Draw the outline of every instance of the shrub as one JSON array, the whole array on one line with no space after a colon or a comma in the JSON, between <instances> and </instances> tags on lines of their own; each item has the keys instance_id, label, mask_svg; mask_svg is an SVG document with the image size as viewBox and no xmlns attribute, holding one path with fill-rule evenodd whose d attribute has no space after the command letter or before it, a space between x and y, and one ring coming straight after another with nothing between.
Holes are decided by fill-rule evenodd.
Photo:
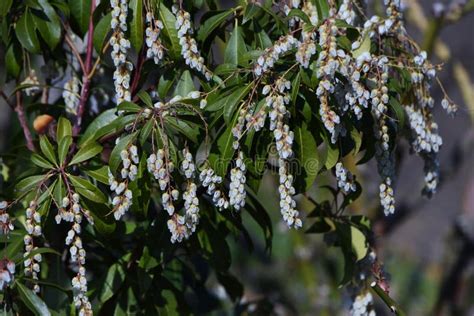
<instances>
[{"instance_id":1,"label":"shrub","mask_svg":"<svg viewBox=\"0 0 474 316\"><path fill-rule=\"evenodd\" d=\"M412 149L425 163L425 186L422 193L430 197L436 190L439 176L438 154L442 141L432 114L435 102L430 93L431 85L440 83L436 76L440 66L433 65L405 31L399 0L385 1L386 15L367 18L365 8L356 1L241 2L221 10L218 1L183 1L175 4L153 0L114 0L97 2L93 0L46 0L20 1L4 0L0 6L2 45L8 82L15 86L11 95L1 94L17 114L25 138L3 155L4 170L0 211L5 257L0 263L0 287L4 290L3 303L7 310L48 314L48 309L81 314L137 312L144 315L166 311L191 314L208 307L198 301L208 293L205 283L210 270L237 305L244 292L237 278L230 273L231 257L227 239L240 236L252 243L241 214L249 214L262 229L268 250L271 246L272 226L268 212L258 195L265 174L277 174L281 217L288 227L325 235L332 245L341 248L345 263L345 274L341 284L360 288L352 309L355 315L371 308L370 288L393 308L381 267L370 245L371 228L369 219L346 210L363 189L357 181L354 160L359 166L375 159L380 177L379 191L381 210L388 216L394 213L395 149L401 137L407 139ZM320 176L334 175L335 181L323 187L331 192L331 199L321 203L311 198ZM446 95L440 105L452 115L457 107ZM310 199L314 209L306 215L299 210L299 202ZM372 277L361 279L358 275L372 266Z\"/></svg>"}]
</instances>

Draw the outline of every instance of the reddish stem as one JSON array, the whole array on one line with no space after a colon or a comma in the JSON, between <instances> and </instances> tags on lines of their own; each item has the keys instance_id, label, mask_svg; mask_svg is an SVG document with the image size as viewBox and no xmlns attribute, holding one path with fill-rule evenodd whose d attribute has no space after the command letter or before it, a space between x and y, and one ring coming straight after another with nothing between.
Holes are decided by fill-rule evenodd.
<instances>
[{"instance_id":1,"label":"reddish stem","mask_svg":"<svg viewBox=\"0 0 474 316\"><path fill-rule=\"evenodd\" d=\"M137 62L137 68L136 68L132 82L130 91L132 96L134 95L138 85L142 68L145 60L144 55L144 49L142 48L139 54Z\"/></svg>"},{"instance_id":2,"label":"reddish stem","mask_svg":"<svg viewBox=\"0 0 474 316\"><path fill-rule=\"evenodd\" d=\"M27 147L30 151L35 152L36 150L34 145L32 136L28 126L27 121L25 114L24 108L22 102L21 96L21 92L17 90L16 95L16 105L14 109L17 114L21 127L22 127L25 138L26 139Z\"/></svg>"},{"instance_id":3,"label":"reddish stem","mask_svg":"<svg viewBox=\"0 0 474 316\"><path fill-rule=\"evenodd\" d=\"M89 77L92 67L93 40L94 25L93 24L93 15L96 5L96 0L91 0L91 9L89 21L88 34L87 43L86 58L84 68L85 70L83 74L83 83L81 93L80 100L77 113L76 120L73 130L73 135L77 136L80 131L83 117L85 110L86 103L89 96L89 90L91 78Z\"/></svg>"}]
</instances>

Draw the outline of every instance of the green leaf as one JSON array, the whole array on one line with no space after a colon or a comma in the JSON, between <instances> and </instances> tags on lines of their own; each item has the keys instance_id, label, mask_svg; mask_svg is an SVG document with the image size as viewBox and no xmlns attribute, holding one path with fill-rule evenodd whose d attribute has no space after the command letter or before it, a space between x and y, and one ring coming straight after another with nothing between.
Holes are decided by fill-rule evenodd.
<instances>
[{"instance_id":1,"label":"green leaf","mask_svg":"<svg viewBox=\"0 0 474 316\"><path fill-rule=\"evenodd\" d=\"M115 173L117 169L121 163L121 159L120 154L122 150L127 150L129 146L134 140L137 134L137 132L128 135L124 137L121 137L119 142L118 143L111 152L109 161L109 165L111 172L115 174Z\"/></svg>"},{"instance_id":2,"label":"green leaf","mask_svg":"<svg viewBox=\"0 0 474 316\"><path fill-rule=\"evenodd\" d=\"M57 251L51 248L43 247L39 247L41 248L37 248L30 252L29 253L27 256L21 256L18 261L17 259L14 263L19 264L23 261L29 258L33 258L36 254L54 254L58 256L61 256L61 254Z\"/></svg>"},{"instance_id":3,"label":"green leaf","mask_svg":"<svg viewBox=\"0 0 474 316\"><path fill-rule=\"evenodd\" d=\"M15 187L16 190L20 192L26 192L38 186L39 183L48 178L47 176L43 175L33 175L35 176L30 176L19 181Z\"/></svg>"},{"instance_id":4,"label":"green leaf","mask_svg":"<svg viewBox=\"0 0 474 316\"><path fill-rule=\"evenodd\" d=\"M4 0L0 1L0 17L2 17L6 16L10 9L12 4L13 0Z\"/></svg>"},{"instance_id":5,"label":"green leaf","mask_svg":"<svg viewBox=\"0 0 474 316\"><path fill-rule=\"evenodd\" d=\"M32 312L36 315L45 316L51 315L50 311L49 311L45 302L40 299L34 292L16 280L15 285L17 286L20 297L23 302L28 308Z\"/></svg>"},{"instance_id":6,"label":"green leaf","mask_svg":"<svg viewBox=\"0 0 474 316\"><path fill-rule=\"evenodd\" d=\"M313 136L309 131L306 123L303 123L301 127L297 127L295 130L295 138L298 148L298 156L301 166L304 171L304 180L305 184L304 189L306 191L311 187L318 173L322 166L319 159L318 155L317 146L316 142Z\"/></svg>"},{"instance_id":7,"label":"green leaf","mask_svg":"<svg viewBox=\"0 0 474 316\"><path fill-rule=\"evenodd\" d=\"M353 251L356 256L356 261L358 261L362 259L367 255L368 249L367 241L365 235L357 228L353 226L351 226L351 239Z\"/></svg>"},{"instance_id":8,"label":"green leaf","mask_svg":"<svg viewBox=\"0 0 474 316\"><path fill-rule=\"evenodd\" d=\"M233 121L228 126L222 134L217 140L217 146L220 154L218 159L219 160L216 166L216 173L223 177L227 172L227 168L231 161L234 154L235 150L233 146L234 139L233 135L232 130L236 123L238 115L236 115Z\"/></svg>"},{"instance_id":9,"label":"green leaf","mask_svg":"<svg viewBox=\"0 0 474 316\"><path fill-rule=\"evenodd\" d=\"M100 182L107 185L109 184L108 179L108 166L101 166L103 167L92 169L82 169L86 174L99 182Z\"/></svg>"},{"instance_id":10,"label":"green leaf","mask_svg":"<svg viewBox=\"0 0 474 316\"><path fill-rule=\"evenodd\" d=\"M66 192L64 183L62 177L58 177L57 181L55 184L53 192L54 202L56 203L56 207L58 207L58 208L62 206L62 198L66 196L65 193Z\"/></svg>"},{"instance_id":11,"label":"green leaf","mask_svg":"<svg viewBox=\"0 0 474 316\"><path fill-rule=\"evenodd\" d=\"M57 130L57 139L60 140L64 137L67 136L72 136L72 127L71 123L67 118L61 117L60 117L58 121Z\"/></svg>"},{"instance_id":12,"label":"green leaf","mask_svg":"<svg viewBox=\"0 0 474 316\"><path fill-rule=\"evenodd\" d=\"M111 19L112 19L111 13L109 13L104 16L101 19L97 24L94 29L93 42L94 47L96 51L101 56L105 41L111 29L110 28Z\"/></svg>"},{"instance_id":13,"label":"green leaf","mask_svg":"<svg viewBox=\"0 0 474 316\"><path fill-rule=\"evenodd\" d=\"M174 96L179 95L185 97L192 91L196 90L191 74L189 70L185 70L182 74L177 84L174 92Z\"/></svg>"},{"instance_id":14,"label":"green leaf","mask_svg":"<svg viewBox=\"0 0 474 316\"><path fill-rule=\"evenodd\" d=\"M129 113L137 113L141 111L142 109L140 106L134 103L127 101L123 101L117 106L117 110L119 111L123 111Z\"/></svg>"},{"instance_id":15,"label":"green leaf","mask_svg":"<svg viewBox=\"0 0 474 316\"><path fill-rule=\"evenodd\" d=\"M107 197L93 184L86 179L68 174L68 178L73 185L77 193L86 198L94 202L101 203L107 203Z\"/></svg>"},{"instance_id":16,"label":"green leaf","mask_svg":"<svg viewBox=\"0 0 474 316\"><path fill-rule=\"evenodd\" d=\"M48 160L41 156L37 154L33 154L31 157L31 161L36 165L42 168L51 169L55 167L48 161Z\"/></svg>"},{"instance_id":17,"label":"green leaf","mask_svg":"<svg viewBox=\"0 0 474 316\"><path fill-rule=\"evenodd\" d=\"M102 304L107 301L115 295L121 286L125 279L126 274L122 264L118 263L114 263L108 270L99 296L99 300Z\"/></svg>"},{"instance_id":18,"label":"green leaf","mask_svg":"<svg viewBox=\"0 0 474 316\"><path fill-rule=\"evenodd\" d=\"M141 129L139 137L139 141L141 145L144 145L151 133L153 128L154 122L154 120L153 119L149 119L144 125Z\"/></svg>"},{"instance_id":19,"label":"green leaf","mask_svg":"<svg viewBox=\"0 0 474 316\"><path fill-rule=\"evenodd\" d=\"M102 146L96 143L92 142L91 143L87 143L86 145L79 149L79 150L72 159L69 164L69 165L73 165L90 159L97 155L98 154L102 151Z\"/></svg>"},{"instance_id":20,"label":"green leaf","mask_svg":"<svg viewBox=\"0 0 474 316\"><path fill-rule=\"evenodd\" d=\"M243 56L247 53L247 48L244 41L242 28L238 26L237 21L236 20L234 29L227 44L224 55L224 63L227 63L237 65L243 65L246 61Z\"/></svg>"},{"instance_id":21,"label":"green leaf","mask_svg":"<svg viewBox=\"0 0 474 316\"><path fill-rule=\"evenodd\" d=\"M38 0L43 12L47 15L48 21L44 20L34 14L34 19L36 26L40 33L43 38L48 45L50 49L54 49L59 42L61 35L61 25L59 17L52 6L45 0Z\"/></svg>"},{"instance_id":22,"label":"green leaf","mask_svg":"<svg viewBox=\"0 0 474 316\"><path fill-rule=\"evenodd\" d=\"M168 8L162 3L161 3L159 7L159 17L162 22L164 27L163 29L163 33L168 39L170 44L170 48L169 50L170 54L173 59L178 59L181 55L181 45L180 47L177 31L175 27L176 18Z\"/></svg>"},{"instance_id":23,"label":"green leaf","mask_svg":"<svg viewBox=\"0 0 474 316\"><path fill-rule=\"evenodd\" d=\"M29 10L26 10L16 23L15 30L16 35L22 46L30 52L33 53L38 53L40 50L40 45L35 29L35 24L33 20L33 17Z\"/></svg>"},{"instance_id":24,"label":"green leaf","mask_svg":"<svg viewBox=\"0 0 474 316\"><path fill-rule=\"evenodd\" d=\"M165 126L172 129L177 131L184 135L192 141L196 143L197 141L197 135L199 134L199 130L200 129L191 127L188 123L178 118L168 117L166 117L164 121L165 121Z\"/></svg>"},{"instance_id":25,"label":"green leaf","mask_svg":"<svg viewBox=\"0 0 474 316\"><path fill-rule=\"evenodd\" d=\"M153 106L152 98L150 96L146 91L142 90L140 90L137 94L137 95L144 104L149 107L152 108Z\"/></svg>"},{"instance_id":26,"label":"green leaf","mask_svg":"<svg viewBox=\"0 0 474 316\"><path fill-rule=\"evenodd\" d=\"M289 18L297 17L303 21L307 24L310 25L312 24L307 14L302 11L303 10L297 9L291 9L287 16Z\"/></svg>"},{"instance_id":27,"label":"green leaf","mask_svg":"<svg viewBox=\"0 0 474 316\"><path fill-rule=\"evenodd\" d=\"M58 145L58 156L60 165L63 165L67 156L68 152L73 140L71 136L68 135L61 138Z\"/></svg>"},{"instance_id":28,"label":"green leaf","mask_svg":"<svg viewBox=\"0 0 474 316\"><path fill-rule=\"evenodd\" d=\"M325 154L325 163L324 165L326 168L328 170L335 166L339 158L339 148L335 145L334 144L326 143Z\"/></svg>"},{"instance_id":29,"label":"green leaf","mask_svg":"<svg viewBox=\"0 0 474 316\"><path fill-rule=\"evenodd\" d=\"M243 101L246 96L250 91L253 86L250 82L247 86L243 87L240 89L231 94L228 98L226 98L224 105L224 110L223 114L225 122L228 124L232 118L233 115L238 104L242 101Z\"/></svg>"},{"instance_id":30,"label":"green leaf","mask_svg":"<svg viewBox=\"0 0 474 316\"><path fill-rule=\"evenodd\" d=\"M365 36L359 48L355 49L353 52L353 57L356 58L366 52L370 52L371 46L371 41L370 36Z\"/></svg>"},{"instance_id":31,"label":"green leaf","mask_svg":"<svg viewBox=\"0 0 474 316\"><path fill-rule=\"evenodd\" d=\"M74 21L77 25L82 35L83 35L87 32L91 15L91 0L68 0L69 7Z\"/></svg>"},{"instance_id":32,"label":"green leaf","mask_svg":"<svg viewBox=\"0 0 474 316\"><path fill-rule=\"evenodd\" d=\"M5 56L5 60L7 71L10 74L14 77L16 77L19 75L21 67L21 53L13 43L9 46Z\"/></svg>"},{"instance_id":33,"label":"green leaf","mask_svg":"<svg viewBox=\"0 0 474 316\"><path fill-rule=\"evenodd\" d=\"M395 114L397 118L399 127L402 128L405 126L406 118L406 113L404 109L396 98L392 97L391 97L389 101L389 104L391 108Z\"/></svg>"},{"instance_id":34,"label":"green leaf","mask_svg":"<svg viewBox=\"0 0 474 316\"><path fill-rule=\"evenodd\" d=\"M40 136L40 147L42 152L49 161L53 163L57 166L58 165L53 145L52 145L47 137L43 135L44 136Z\"/></svg>"},{"instance_id":35,"label":"green leaf","mask_svg":"<svg viewBox=\"0 0 474 316\"><path fill-rule=\"evenodd\" d=\"M129 4L129 9L133 11L131 20L130 25L130 41L132 45L136 52L139 52L143 44L143 29L144 25L143 20L143 4L142 0L131 0Z\"/></svg>"},{"instance_id":36,"label":"green leaf","mask_svg":"<svg viewBox=\"0 0 474 316\"><path fill-rule=\"evenodd\" d=\"M105 111L98 116L91 122L82 136L79 141L79 146L81 146L88 141L93 140L95 140L94 135L103 127L108 125L116 119L119 117L116 114L116 109L114 108Z\"/></svg>"},{"instance_id":37,"label":"green leaf","mask_svg":"<svg viewBox=\"0 0 474 316\"><path fill-rule=\"evenodd\" d=\"M202 23L197 33L197 35L196 39L200 41L204 42L208 36L224 22L228 16L232 15L233 11L234 10L226 10L224 11L219 11L211 12L216 15L214 15Z\"/></svg>"}]
</instances>

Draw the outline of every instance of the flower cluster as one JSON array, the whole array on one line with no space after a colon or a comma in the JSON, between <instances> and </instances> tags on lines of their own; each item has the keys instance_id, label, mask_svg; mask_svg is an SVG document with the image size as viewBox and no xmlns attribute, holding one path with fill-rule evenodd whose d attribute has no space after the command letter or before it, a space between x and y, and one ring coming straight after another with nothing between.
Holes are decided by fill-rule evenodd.
<instances>
[{"instance_id":1,"label":"flower cluster","mask_svg":"<svg viewBox=\"0 0 474 316\"><path fill-rule=\"evenodd\" d=\"M193 233L196 229L196 227L199 222L199 200L196 194L197 190L197 185L194 183L195 171L196 170L192 155L187 148L183 150L183 154L184 158L181 164L181 170L187 180L186 189L183 194L184 206L185 211L186 225L189 231L189 234Z\"/></svg>"},{"instance_id":2,"label":"flower cluster","mask_svg":"<svg viewBox=\"0 0 474 316\"><path fill-rule=\"evenodd\" d=\"M289 125L285 123L288 113L286 107L290 99L288 92L291 87L291 83L287 80L283 78L278 78L273 87L269 85L264 86L262 94L267 95L265 101L266 106L270 108L270 130L273 130L274 138L278 154L279 170L279 180L280 210L283 218L289 227L298 228L302 226L302 222L299 216L299 212L295 209L296 203L293 197L295 194L295 189L293 185L294 178L289 172L287 166L287 160L293 156L293 152L292 147L294 138L294 134L290 129Z\"/></svg>"},{"instance_id":3,"label":"flower cluster","mask_svg":"<svg viewBox=\"0 0 474 316\"><path fill-rule=\"evenodd\" d=\"M38 237L42 235L41 222L41 217L37 209L37 205L36 201L31 201L25 213L26 217L26 221L25 226L27 234L24 237L25 250L24 257L24 268L25 276L31 277L34 280L38 280L38 274L40 271L40 263L42 260L41 254L36 254L33 256L31 256L31 252L38 248L33 245L33 238ZM39 293L40 289L38 284L34 284L33 289L34 292Z\"/></svg>"},{"instance_id":4,"label":"flower cluster","mask_svg":"<svg viewBox=\"0 0 474 316\"><path fill-rule=\"evenodd\" d=\"M9 286L13 281L14 279L15 267L15 263L7 258L3 258L5 259L0 260L0 291L3 291L5 287Z\"/></svg>"},{"instance_id":5,"label":"flower cluster","mask_svg":"<svg viewBox=\"0 0 474 316\"><path fill-rule=\"evenodd\" d=\"M213 77L211 72L204 63L204 58L200 54L195 40L192 36L193 32L191 21L189 13L179 8L173 4L172 11L176 16L176 20L175 27L178 32L178 36L181 47L181 54L184 59L186 64L191 68L196 70L202 74L209 81Z\"/></svg>"},{"instance_id":6,"label":"flower cluster","mask_svg":"<svg viewBox=\"0 0 474 316\"><path fill-rule=\"evenodd\" d=\"M211 196L214 204L220 209L227 209L229 206L229 202L221 191L218 187L222 182L222 177L217 175L213 169L207 167L202 170L199 176L199 178L203 186L203 187L207 188L207 194Z\"/></svg>"},{"instance_id":7,"label":"flower cluster","mask_svg":"<svg viewBox=\"0 0 474 316\"><path fill-rule=\"evenodd\" d=\"M424 172L425 170L425 186L422 192L429 197L436 192L439 176L439 170L438 153L442 144L442 139L438 132L438 126L432 119L431 114L426 114L420 109L416 109L414 105L409 105L404 108L408 116L411 132L411 148L422 157L425 163Z\"/></svg>"},{"instance_id":8,"label":"flower cluster","mask_svg":"<svg viewBox=\"0 0 474 316\"><path fill-rule=\"evenodd\" d=\"M335 167L335 171L337 182L338 187L345 193L355 192L357 188L353 174L345 168L341 162L338 162Z\"/></svg>"},{"instance_id":9,"label":"flower cluster","mask_svg":"<svg viewBox=\"0 0 474 316\"><path fill-rule=\"evenodd\" d=\"M368 291L365 291L355 297L350 310L350 315L353 316L375 316L376 314L373 305L373 298L372 294Z\"/></svg>"},{"instance_id":10,"label":"flower cluster","mask_svg":"<svg viewBox=\"0 0 474 316\"><path fill-rule=\"evenodd\" d=\"M41 90L39 86L40 83L36 75L35 69L31 69L28 76L21 82L21 85L25 85L26 87L22 90L24 91L26 95L30 96L36 93Z\"/></svg>"},{"instance_id":11,"label":"flower cluster","mask_svg":"<svg viewBox=\"0 0 474 316\"><path fill-rule=\"evenodd\" d=\"M421 110L415 108L414 105L405 106L405 110L408 116L411 132L412 130L412 141L411 145L413 150L418 153L437 153L442 145L442 139L438 132L438 125L434 122L430 121L426 118Z\"/></svg>"},{"instance_id":12,"label":"flower cluster","mask_svg":"<svg viewBox=\"0 0 474 316\"><path fill-rule=\"evenodd\" d=\"M153 58L155 64L158 64L163 57L164 53L164 48L159 38L161 31L163 28L163 23L159 20L154 18L152 12L147 12L146 17L147 26L145 32L146 39L145 40L147 47L146 57L149 59Z\"/></svg>"},{"instance_id":13,"label":"flower cluster","mask_svg":"<svg viewBox=\"0 0 474 316\"><path fill-rule=\"evenodd\" d=\"M284 54L297 46L298 40L291 35L286 35L281 37L276 41L274 45L266 49L260 57L258 58L253 70L255 75L258 77L262 75L269 70L274 67L274 64L279 60L280 56Z\"/></svg>"},{"instance_id":14,"label":"flower cluster","mask_svg":"<svg viewBox=\"0 0 474 316\"><path fill-rule=\"evenodd\" d=\"M354 62L350 64L349 68L351 91L346 93L345 98L348 104L352 111L355 115L357 119L361 119L363 114L361 107L368 108L370 96L370 92L365 86L362 82L362 78L366 76L371 69L372 57L369 52L364 52L356 58Z\"/></svg>"},{"instance_id":15,"label":"flower cluster","mask_svg":"<svg viewBox=\"0 0 474 316\"><path fill-rule=\"evenodd\" d=\"M316 45L315 41L316 37L316 32L308 32L302 31L302 40L298 42L297 47L297 51L295 55L296 61L301 64L302 68L308 68L311 57L316 54Z\"/></svg>"},{"instance_id":16,"label":"flower cluster","mask_svg":"<svg viewBox=\"0 0 474 316\"><path fill-rule=\"evenodd\" d=\"M147 169L154 177L158 181L161 191L165 191L168 187L170 183L170 175L174 169L174 163L171 161L169 161L167 156L164 156L167 154L164 149L159 149L156 154L152 153L147 159Z\"/></svg>"},{"instance_id":17,"label":"flower cluster","mask_svg":"<svg viewBox=\"0 0 474 316\"><path fill-rule=\"evenodd\" d=\"M76 264L78 268L77 275L73 277L71 284L73 289L73 300L76 307L79 311L79 315L92 315L92 307L87 295L87 283L85 266L86 252L83 246L82 240L80 236L82 230L81 225L83 218L83 214L90 214L88 211L83 209L80 204L80 196L76 193L72 193L71 200L67 197L63 198L62 204L63 208L70 208L69 213L73 214L72 222L73 224L66 237L65 244L69 247L70 259L71 263ZM92 217L86 215L86 217L90 222Z\"/></svg>"},{"instance_id":18,"label":"flower cluster","mask_svg":"<svg viewBox=\"0 0 474 316\"><path fill-rule=\"evenodd\" d=\"M301 1L299 0L292 0L291 3L291 7L287 4L284 5L283 8L285 15L289 15L291 9L296 9L300 7ZM291 17L288 22L289 27L291 28L295 27L300 20L300 18L295 16L293 17Z\"/></svg>"},{"instance_id":19,"label":"flower cluster","mask_svg":"<svg viewBox=\"0 0 474 316\"><path fill-rule=\"evenodd\" d=\"M80 100L79 96L80 88L80 83L79 79L75 76L72 76L71 80L66 81L63 88L62 96L64 100L65 104L66 112L75 115L77 114L77 109L79 105Z\"/></svg>"},{"instance_id":20,"label":"flower cluster","mask_svg":"<svg viewBox=\"0 0 474 316\"><path fill-rule=\"evenodd\" d=\"M14 229L13 223L11 222L9 214L7 212L8 203L5 201L0 201L0 234L8 235L10 231Z\"/></svg>"},{"instance_id":21,"label":"flower cluster","mask_svg":"<svg viewBox=\"0 0 474 316\"><path fill-rule=\"evenodd\" d=\"M180 242L184 239L187 239L190 235L187 225L185 216L183 216L177 213L174 213L170 218L167 223L168 228L171 234L171 243Z\"/></svg>"},{"instance_id":22,"label":"flower cluster","mask_svg":"<svg viewBox=\"0 0 474 316\"><path fill-rule=\"evenodd\" d=\"M139 162L138 151L137 147L134 145L130 145L127 150L122 150L120 154L122 162L122 168L120 172L121 182L117 181L109 169L109 180L110 190L115 192L115 196L112 202L114 209L114 216L116 220L119 220L128 210L132 204L132 200L133 196L132 191L128 189L128 183L135 180L138 173L138 168L137 166Z\"/></svg>"},{"instance_id":23,"label":"flower cluster","mask_svg":"<svg viewBox=\"0 0 474 316\"><path fill-rule=\"evenodd\" d=\"M446 97L442 99L441 104L442 108L450 115L454 115L457 112L458 108L456 104L447 98Z\"/></svg>"},{"instance_id":24,"label":"flower cluster","mask_svg":"<svg viewBox=\"0 0 474 316\"><path fill-rule=\"evenodd\" d=\"M347 24L352 25L355 19L356 15L353 9L353 4L351 0L343 0L340 6L337 14L339 19L344 20Z\"/></svg>"},{"instance_id":25,"label":"flower cluster","mask_svg":"<svg viewBox=\"0 0 474 316\"><path fill-rule=\"evenodd\" d=\"M127 0L110 0L112 10L111 29L114 31L109 41L112 48L111 56L116 69L113 75L117 105L123 101L131 101L131 94L129 90L130 86L130 74L133 69L133 64L127 61L127 53L131 46L129 40L125 38L125 33L127 30L127 25L128 5Z\"/></svg>"},{"instance_id":26,"label":"flower cluster","mask_svg":"<svg viewBox=\"0 0 474 316\"><path fill-rule=\"evenodd\" d=\"M344 134L344 130L340 124L340 117L335 111L330 108L329 103L329 96L334 93L334 86L333 82L336 71L346 76L348 72L347 66L350 58L342 49L337 49L337 44L336 37L338 29L333 18L329 18L318 28L319 36L319 44L322 50L317 59L317 67L318 65L317 75L320 81L316 91L320 104L319 113L325 127L331 134L331 140L334 144L337 138L340 133Z\"/></svg>"},{"instance_id":27,"label":"flower cluster","mask_svg":"<svg viewBox=\"0 0 474 316\"><path fill-rule=\"evenodd\" d=\"M231 169L230 174L231 183L230 181L229 201L230 205L234 207L237 210L239 210L245 206L246 190L245 191L246 176L245 178L246 169L243 154L240 150L237 155L237 159L235 161L235 167Z\"/></svg>"}]
</instances>

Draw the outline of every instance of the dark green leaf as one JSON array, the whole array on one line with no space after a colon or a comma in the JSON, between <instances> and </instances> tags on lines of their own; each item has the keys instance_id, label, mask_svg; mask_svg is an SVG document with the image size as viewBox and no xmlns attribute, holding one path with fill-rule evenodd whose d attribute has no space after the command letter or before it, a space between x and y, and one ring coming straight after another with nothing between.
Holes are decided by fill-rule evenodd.
<instances>
[{"instance_id":1,"label":"dark green leaf","mask_svg":"<svg viewBox=\"0 0 474 316\"><path fill-rule=\"evenodd\" d=\"M68 177L77 193L89 200L99 203L107 203L107 197L93 184L86 179L68 174Z\"/></svg>"},{"instance_id":2,"label":"dark green leaf","mask_svg":"<svg viewBox=\"0 0 474 316\"><path fill-rule=\"evenodd\" d=\"M111 13L106 14L108 15L103 16L99 22L97 24L94 29L93 44L96 51L101 56L105 41L111 29L110 27L111 19L112 18Z\"/></svg>"},{"instance_id":3,"label":"dark green leaf","mask_svg":"<svg viewBox=\"0 0 474 316\"><path fill-rule=\"evenodd\" d=\"M17 77L19 75L21 67L21 54L14 44L12 43L8 49L5 56L5 60L6 66L8 73L12 75L13 77Z\"/></svg>"},{"instance_id":4,"label":"dark green leaf","mask_svg":"<svg viewBox=\"0 0 474 316\"><path fill-rule=\"evenodd\" d=\"M79 149L79 150L69 163L69 165L73 165L90 159L97 155L98 154L102 151L102 146L96 143L90 142L92 143L87 143L86 145Z\"/></svg>"},{"instance_id":5,"label":"dark green leaf","mask_svg":"<svg viewBox=\"0 0 474 316\"><path fill-rule=\"evenodd\" d=\"M123 137L122 137L118 143L111 152L109 161L109 165L111 172L115 174L116 171L118 167L121 163L121 159L120 154L122 150L127 150L129 146L134 140L137 134L137 132L134 133Z\"/></svg>"},{"instance_id":6,"label":"dark green leaf","mask_svg":"<svg viewBox=\"0 0 474 316\"><path fill-rule=\"evenodd\" d=\"M108 185L108 166L101 166L103 167L92 169L82 169L86 174L99 182L103 183Z\"/></svg>"},{"instance_id":7,"label":"dark green leaf","mask_svg":"<svg viewBox=\"0 0 474 316\"><path fill-rule=\"evenodd\" d=\"M191 71L185 70L182 74L177 84L174 92L174 96L179 95L185 97L187 96L189 92L197 90L196 89L193 82L193 80L190 72Z\"/></svg>"},{"instance_id":8,"label":"dark green leaf","mask_svg":"<svg viewBox=\"0 0 474 316\"><path fill-rule=\"evenodd\" d=\"M234 10L227 10L223 11L212 12L212 13L216 14L206 20L202 24L199 29L197 33L197 40L204 42L209 35L225 21L228 16L232 15L233 11Z\"/></svg>"},{"instance_id":9,"label":"dark green leaf","mask_svg":"<svg viewBox=\"0 0 474 316\"><path fill-rule=\"evenodd\" d=\"M53 163L57 166L58 165L54 149L53 145L50 143L49 139L45 136L40 136L40 147L42 152L49 161Z\"/></svg>"},{"instance_id":10,"label":"dark green leaf","mask_svg":"<svg viewBox=\"0 0 474 316\"><path fill-rule=\"evenodd\" d=\"M79 146L81 146L88 141L93 140L95 140L94 136L102 127L106 126L112 122L116 119L117 119L116 110L117 109L110 109L105 111L98 116L91 122L82 136L79 141Z\"/></svg>"},{"instance_id":11,"label":"dark green leaf","mask_svg":"<svg viewBox=\"0 0 474 316\"><path fill-rule=\"evenodd\" d=\"M13 0L4 0L0 1L0 17L2 17L6 16L9 11L12 4Z\"/></svg>"},{"instance_id":12,"label":"dark green leaf","mask_svg":"<svg viewBox=\"0 0 474 316\"><path fill-rule=\"evenodd\" d=\"M119 111L123 111L129 113L136 113L141 111L142 109L141 107L134 103L127 101L123 101L117 106L117 110Z\"/></svg>"},{"instance_id":13,"label":"dark green leaf","mask_svg":"<svg viewBox=\"0 0 474 316\"><path fill-rule=\"evenodd\" d=\"M23 14L19 19L16 24L15 31L17 37L23 47L32 53L38 53L40 49L40 45L35 29L35 25L32 14L27 10Z\"/></svg>"},{"instance_id":14,"label":"dark green leaf","mask_svg":"<svg viewBox=\"0 0 474 316\"><path fill-rule=\"evenodd\" d=\"M181 45L180 47L177 31L175 27L176 18L162 2L159 7L159 16L164 26L163 33L168 39L170 43L170 53L173 59L178 59L181 54Z\"/></svg>"},{"instance_id":15,"label":"dark green leaf","mask_svg":"<svg viewBox=\"0 0 474 316\"><path fill-rule=\"evenodd\" d=\"M48 161L48 160L41 156L37 154L33 154L31 157L31 161L36 165L42 168L51 169L55 167Z\"/></svg>"},{"instance_id":16,"label":"dark green leaf","mask_svg":"<svg viewBox=\"0 0 474 316\"><path fill-rule=\"evenodd\" d=\"M242 28L238 26L236 19L235 27L233 31L227 44L224 55L224 63L227 63L237 65L243 65L246 61L243 56L247 53L247 48L244 41Z\"/></svg>"},{"instance_id":17,"label":"dark green leaf","mask_svg":"<svg viewBox=\"0 0 474 316\"><path fill-rule=\"evenodd\" d=\"M312 185L318 173L322 166L319 159L318 155L317 146L316 142L313 136L309 131L305 123L303 123L301 127L297 127L295 131L295 137L296 143L298 147L298 156L301 166L304 171L304 180L305 184L304 188L306 192Z\"/></svg>"},{"instance_id":18,"label":"dark green leaf","mask_svg":"<svg viewBox=\"0 0 474 316\"><path fill-rule=\"evenodd\" d=\"M91 15L91 0L68 0L69 8L70 6L70 11L74 20L83 36L87 32Z\"/></svg>"},{"instance_id":19,"label":"dark green leaf","mask_svg":"<svg viewBox=\"0 0 474 316\"><path fill-rule=\"evenodd\" d=\"M131 0L129 4L129 9L132 10L132 18L130 24L130 41L135 51L139 52L142 46L143 42L143 30L144 26L143 19L143 4L142 0Z\"/></svg>"},{"instance_id":20,"label":"dark green leaf","mask_svg":"<svg viewBox=\"0 0 474 316\"><path fill-rule=\"evenodd\" d=\"M36 315L45 316L52 315L48 309L46 304L31 290L16 280L15 284L19 291L20 297L23 302L28 308L32 312Z\"/></svg>"},{"instance_id":21,"label":"dark green leaf","mask_svg":"<svg viewBox=\"0 0 474 316\"><path fill-rule=\"evenodd\" d=\"M63 137L68 136L72 136L72 128L71 123L67 118L61 117L60 117L58 121L57 130L57 140L61 140Z\"/></svg>"},{"instance_id":22,"label":"dark green leaf","mask_svg":"<svg viewBox=\"0 0 474 316\"><path fill-rule=\"evenodd\" d=\"M102 304L107 301L116 294L118 290L121 286L124 281L126 276L125 271L123 267L120 263L114 263L108 270L99 296L99 300Z\"/></svg>"}]
</instances>

